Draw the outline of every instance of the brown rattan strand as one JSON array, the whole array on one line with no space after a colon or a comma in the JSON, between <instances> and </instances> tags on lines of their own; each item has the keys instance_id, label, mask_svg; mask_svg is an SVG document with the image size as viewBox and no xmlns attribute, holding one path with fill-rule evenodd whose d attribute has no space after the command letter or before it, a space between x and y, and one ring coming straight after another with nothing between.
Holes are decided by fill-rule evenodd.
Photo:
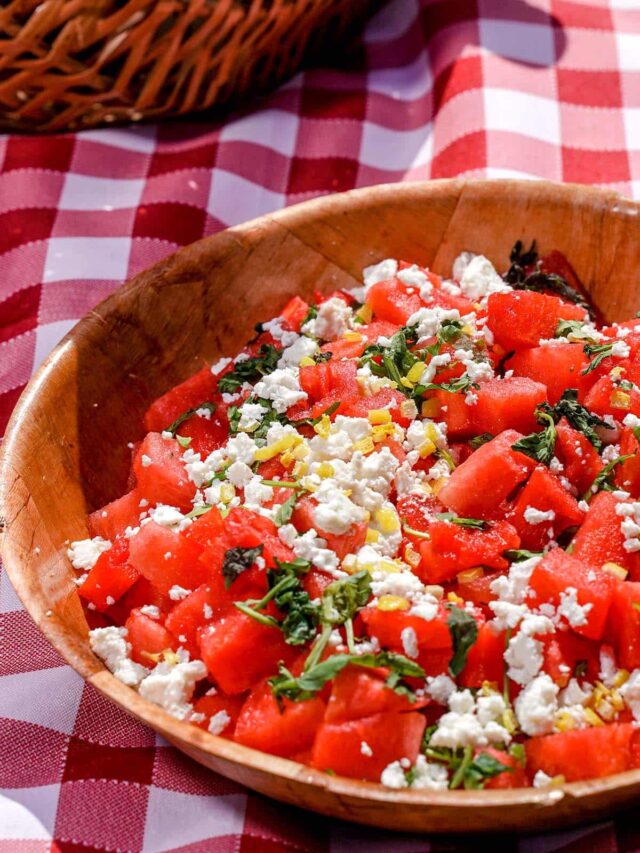
<instances>
[{"instance_id":1,"label":"brown rattan strand","mask_svg":"<svg viewBox=\"0 0 640 853\"><path fill-rule=\"evenodd\" d=\"M335 56L336 45L378 4L380 0L8 0L0 10L0 125L5 129L23 131L76 129L163 116L176 116L238 101L242 97L271 88L295 72L304 59L325 49Z\"/></svg>"}]
</instances>

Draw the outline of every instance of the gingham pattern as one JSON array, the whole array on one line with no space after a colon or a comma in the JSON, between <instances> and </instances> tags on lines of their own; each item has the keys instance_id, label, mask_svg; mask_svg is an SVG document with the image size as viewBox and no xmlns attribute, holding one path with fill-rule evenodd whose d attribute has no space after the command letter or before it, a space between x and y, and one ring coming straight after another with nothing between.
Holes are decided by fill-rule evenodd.
<instances>
[{"instance_id":1,"label":"gingham pattern","mask_svg":"<svg viewBox=\"0 0 640 853\"><path fill-rule=\"evenodd\" d=\"M0 432L31 373L74 322L124 280L180 246L219 229L312 196L381 182L456 176L537 177L607 185L629 195L640 195L640 4L627 0L442 0L394 0L377 16L339 68L303 73L245 115L220 126L186 123L41 138L0 138ZM64 665L31 623L4 576L0 577L0 853L118 851L300 851L341 853L478 849L479 844L525 853L640 850L640 832L633 817L548 838L440 841L394 836L321 819L269 802L196 766L105 701Z\"/></svg>"}]
</instances>

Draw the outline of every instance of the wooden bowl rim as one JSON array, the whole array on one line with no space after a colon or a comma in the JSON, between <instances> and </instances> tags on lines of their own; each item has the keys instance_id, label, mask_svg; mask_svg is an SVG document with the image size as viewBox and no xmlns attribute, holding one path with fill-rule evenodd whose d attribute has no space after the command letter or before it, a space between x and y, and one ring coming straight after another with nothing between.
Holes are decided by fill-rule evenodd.
<instances>
[{"instance_id":1,"label":"wooden bowl rim","mask_svg":"<svg viewBox=\"0 0 640 853\"><path fill-rule=\"evenodd\" d=\"M138 720L159 732L175 745L185 744L193 749L251 770L273 774L285 779L327 790L336 795L388 805L394 804L453 811L461 808L498 809L509 806L530 806L537 810L556 805L565 798L583 799L640 785L640 768L602 778L566 784L558 788L534 789L436 791L386 788L380 784L330 775L290 760L259 751L211 734L191 724L177 720L118 680L94 656L88 647L80 653L66 635L62 622L31 600L21 570L21 561L7 527L0 543L0 551L5 569L18 596L38 627L57 651L75 671L105 696ZM239 235L268 224L283 226L303 214L307 220L320 215L327 204L338 210L370 196L382 204L387 197L410 199L460 192L470 185L484 189L500 186L525 194L534 186L548 194L550 202L608 203L639 216L640 205L610 189L542 180L510 179L443 179L430 181L383 184L315 198L231 227L199 241L213 244L231 233ZM39 391L56 369L57 363L79 334L97 326L123 292L135 290L147 269L119 287L73 327L49 355L30 380L13 410L0 451L0 512L3 506L12 468L12 449L21 425ZM180 255L185 246L169 256ZM493 831L501 829L497 820ZM456 831L466 832L463 825Z\"/></svg>"}]
</instances>

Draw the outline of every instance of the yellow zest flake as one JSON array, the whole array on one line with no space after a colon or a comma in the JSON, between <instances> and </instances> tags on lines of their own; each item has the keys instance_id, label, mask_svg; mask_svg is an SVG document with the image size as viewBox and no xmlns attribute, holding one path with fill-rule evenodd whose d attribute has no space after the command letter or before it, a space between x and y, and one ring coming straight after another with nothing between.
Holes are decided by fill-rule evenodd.
<instances>
[{"instance_id":1,"label":"yellow zest flake","mask_svg":"<svg viewBox=\"0 0 640 853\"><path fill-rule=\"evenodd\" d=\"M459 583L468 583L476 580L484 576L484 570L480 567L475 567L463 571L457 574L456 578Z\"/></svg>"},{"instance_id":2,"label":"yellow zest flake","mask_svg":"<svg viewBox=\"0 0 640 853\"><path fill-rule=\"evenodd\" d=\"M220 490L220 494L221 502L225 503L229 503L236 495L235 491L235 487L230 483L226 482L221 484Z\"/></svg>"},{"instance_id":3,"label":"yellow zest flake","mask_svg":"<svg viewBox=\"0 0 640 853\"><path fill-rule=\"evenodd\" d=\"M146 658L147 658L155 663L159 663L161 659L163 654L162 652L154 653L149 652L145 650L143 650L139 653Z\"/></svg>"},{"instance_id":4,"label":"yellow zest flake","mask_svg":"<svg viewBox=\"0 0 640 853\"><path fill-rule=\"evenodd\" d=\"M380 536L379 531L369 527L366 532L366 536L365 540L366 544L374 544L379 540Z\"/></svg>"},{"instance_id":5,"label":"yellow zest flake","mask_svg":"<svg viewBox=\"0 0 640 853\"><path fill-rule=\"evenodd\" d=\"M463 326L461 331L465 334L469 336L471 336L472 335L474 330L472 326L468 324L467 324Z\"/></svg>"},{"instance_id":6,"label":"yellow zest flake","mask_svg":"<svg viewBox=\"0 0 640 853\"><path fill-rule=\"evenodd\" d=\"M575 727L576 723L571 714L565 710L558 712L555 721L555 727L557 731L562 732L573 729Z\"/></svg>"},{"instance_id":7,"label":"yellow zest flake","mask_svg":"<svg viewBox=\"0 0 640 853\"><path fill-rule=\"evenodd\" d=\"M295 463L295 459L291 450L287 450L281 455L280 460L284 467L288 468Z\"/></svg>"},{"instance_id":8,"label":"yellow zest flake","mask_svg":"<svg viewBox=\"0 0 640 853\"><path fill-rule=\"evenodd\" d=\"M414 385L419 382L425 369L426 369L426 363L418 361L412 366L406 375L407 380Z\"/></svg>"},{"instance_id":9,"label":"yellow zest flake","mask_svg":"<svg viewBox=\"0 0 640 853\"><path fill-rule=\"evenodd\" d=\"M621 366L616 366L610 370L609 375L614 379L620 379L625 372L625 368Z\"/></svg>"},{"instance_id":10,"label":"yellow zest flake","mask_svg":"<svg viewBox=\"0 0 640 853\"><path fill-rule=\"evenodd\" d=\"M418 414L418 410L416 405L413 400L404 400L400 405L399 410L402 417L412 420L416 418Z\"/></svg>"},{"instance_id":11,"label":"yellow zest flake","mask_svg":"<svg viewBox=\"0 0 640 853\"><path fill-rule=\"evenodd\" d=\"M427 439L418 447L418 451L421 458L425 458L431 455L435 452L436 448L435 444L431 440Z\"/></svg>"},{"instance_id":12,"label":"yellow zest flake","mask_svg":"<svg viewBox=\"0 0 640 853\"><path fill-rule=\"evenodd\" d=\"M440 437L439 431L435 424L429 423L425 425L425 432L426 438L436 444Z\"/></svg>"},{"instance_id":13,"label":"yellow zest flake","mask_svg":"<svg viewBox=\"0 0 640 853\"><path fill-rule=\"evenodd\" d=\"M486 680L482 682L481 687L482 695L487 696L494 694L498 692L498 687L496 682Z\"/></svg>"},{"instance_id":14,"label":"yellow zest flake","mask_svg":"<svg viewBox=\"0 0 640 853\"><path fill-rule=\"evenodd\" d=\"M620 694L617 690L613 689L610 694L609 702L616 712L621 712L624 708L624 701Z\"/></svg>"},{"instance_id":15,"label":"yellow zest flake","mask_svg":"<svg viewBox=\"0 0 640 853\"><path fill-rule=\"evenodd\" d=\"M374 519L383 534L390 534L400 529L400 520L394 509L388 508L380 508L374 514Z\"/></svg>"},{"instance_id":16,"label":"yellow zest flake","mask_svg":"<svg viewBox=\"0 0 640 853\"><path fill-rule=\"evenodd\" d=\"M617 715L617 712L610 701L605 698L598 703L596 710L599 717L610 723Z\"/></svg>"},{"instance_id":17,"label":"yellow zest flake","mask_svg":"<svg viewBox=\"0 0 640 853\"><path fill-rule=\"evenodd\" d=\"M313 492L317 491L318 487L317 483L313 481L310 477L306 476L300 480L300 485L309 492Z\"/></svg>"},{"instance_id":18,"label":"yellow zest flake","mask_svg":"<svg viewBox=\"0 0 640 853\"><path fill-rule=\"evenodd\" d=\"M315 365L316 363L313 358L312 358L308 356L304 356L300 361L299 363L299 367L311 367Z\"/></svg>"},{"instance_id":19,"label":"yellow zest flake","mask_svg":"<svg viewBox=\"0 0 640 853\"><path fill-rule=\"evenodd\" d=\"M344 333L342 337L343 340L356 343L363 341L363 335L359 332L351 330Z\"/></svg>"},{"instance_id":20,"label":"yellow zest flake","mask_svg":"<svg viewBox=\"0 0 640 853\"><path fill-rule=\"evenodd\" d=\"M411 382L407 377L401 377L400 382L401 380L401 383L405 388L412 389L414 388L415 383Z\"/></svg>"},{"instance_id":21,"label":"yellow zest flake","mask_svg":"<svg viewBox=\"0 0 640 853\"><path fill-rule=\"evenodd\" d=\"M590 725L596 727L605 725L603 721L591 708L585 708L584 715L585 713L585 718Z\"/></svg>"},{"instance_id":22,"label":"yellow zest flake","mask_svg":"<svg viewBox=\"0 0 640 853\"><path fill-rule=\"evenodd\" d=\"M369 423L373 425L386 424L390 423L392 419L391 414L388 409L374 409L369 411L368 416Z\"/></svg>"},{"instance_id":23,"label":"yellow zest flake","mask_svg":"<svg viewBox=\"0 0 640 853\"><path fill-rule=\"evenodd\" d=\"M395 611L401 611L408 610L410 606L409 601L403 597L395 595L382 595L377 602L377 608L382 611L388 612Z\"/></svg>"},{"instance_id":24,"label":"yellow zest flake","mask_svg":"<svg viewBox=\"0 0 640 853\"><path fill-rule=\"evenodd\" d=\"M331 423L329 416L325 414L323 414L319 422L313 426L314 431L322 438L326 438L330 435Z\"/></svg>"},{"instance_id":25,"label":"yellow zest flake","mask_svg":"<svg viewBox=\"0 0 640 853\"><path fill-rule=\"evenodd\" d=\"M335 473L335 470L332 464L328 462L322 462L317 466L316 472L320 477L325 478L333 477Z\"/></svg>"},{"instance_id":26,"label":"yellow zest flake","mask_svg":"<svg viewBox=\"0 0 640 853\"><path fill-rule=\"evenodd\" d=\"M622 580L625 580L628 574L627 570L618 564L614 562L605 562L601 567L602 571L606 572L617 577Z\"/></svg>"},{"instance_id":27,"label":"yellow zest flake","mask_svg":"<svg viewBox=\"0 0 640 853\"><path fill-rule=\"evenodd\" d=\"M404 554L404 559L410 566L414 568L418 566L421 560L420 554L414 550L412 546L408 544L405 549Z\"/></svg>"},{"instance_id":28,"label":"yellow zest flake","mask_svg":"<svg viewBox=\"0 0 640 853\"><path fill-rule=\"evenodd\" d=\"M511 708L507 708L503 713L502 718L502 725L510 734L514 734L517 729L517 721L514 712Z\"/></svg>"},{"instance_id":29,"label":"yellow zest flake","mask_svg":"<svg viewBox=\"0 0 640 853\"><path fill-rule=\"evenodd\" d=\"M373 441L377 443L383 441L387 438L395 435L395 425L391 422L386 424L380 424L373 426L371 436Z\"/></svg>"},{"instance_id":30,"label":"yellow zest flake","mask_svg":"<svg viewBox=\"0 0 640 853\"><path fill-rule=\"evenodd\" d=\"M299 460L303 460L309 455L310 451L308 446L304 441L294 447L291 452L294 459Z\"/></svg>"},{"instance_id":31,"label":"yellow zest flake","mask_svg":"<svg viewBox=\"0 0 640 853\"><path fill-rule=\"evenodd\" d=\"M622 686L629 679L630 675L629 671L625 669L621 669L617 671L617 672L613 680L613 687L618 688Z\"/></svg>"},{"instance_id":32,"label":"yellow zest flake","mask_svg":"<svg viewBox=\"0 0 640 853\"><path fill-rule=\"evenodd\" d=\"M444 594L444 588L439 585L434 584L432 585L425 585L424 591L438 599L442 598Z\"/></svg>"},{"instance_id":33,"label":"yellow zest flake","mask_svg":"<svg viewBox=\"0 0 640 853\"><path fill-rule=\"evenodd\" d=\"M296 445L301 443L303 439L299 434L287 434L270 445L266 447L258 448L255 452L255 459L258 461L264 461L272 459Z\"/></svg>"},{"instance_id":34,"label":"yellow zest flake","mask_svg":"<svg viewBox=\"0 0 640 853\"><path fill-rule=\"evenodd\" d=\"M435 397L423 402L421 408L421 413L423 417L430 418L436 417L440 414L441 408L439 400Z\"/></svg>"},{"instance_id":35,"label":"yellow zest flake","mask_svg":"<svg viewBox=\"0 0 640 853\"><path fill-rule=\"evenodd\" d=\"M449 602L463 606L465 602L460 596L453 592L449 592L447 595L447 599Z\"/></svg>"},{"instance_id":36,"label":"yellow zest flake","mask_svg":"<svg viewBox=\"0 0 640 853\"><path fill-rule=\"evenodd\" d=\"M358 310L355 315L363 324L367 324L371 322L373 315L373 310L370 304L365 302Z\"/></svg>"},{"instance_id":37,"label":"yellow zest flake","mask_svg":"<svg viewBox=\"0 0 640 853\"><path fill-rule=\"evenodd\" d=\"M441 489L445 486L448 481L447 477L441 477L431 484L432 491L436 496Z\"/></svg>"},{"instance_id":38,"label":"yellow zest flake","mask_svg":"<svg viewBox=\"0 0 640 853\"><path fill-rule=\"evenodd\" d=\"M344 557L342 564L342 569L349 573L353 573L358 569L357 560L354 554L349 554Z\"/></svg>"},{"instance_id":39,"label":"yellow zest flake","mask_svg":"<svg viewBox=\"0 0 640 853\"><path fill-rule=\"evenodd\" d=\"M550 786L556 787L560 787L566 783L566 779L564 774L559 774L551 778Z\"/></svg>"},{"instance_id":40,"label":"yellow zest flake","mask_svg":"<svg viewBox=\"0 0 640 853\"><path fill-rule=\"evenodd\" d=\"M631 405L631 397L629 393L616 388L610 396L610 404L616 408L629 409Z\"/></svg>"},{"instance_id":41,"label":"yellow zest flake","mask_svg":"<svg viewBox=\"0 0 640 853\"><path fill-rule=\"evenodd\" d=\"M373 452L375 448L374 443L371 436L367 436L357 441L354 445L354 449L366 455L367 454Z\"/></svg>"},{"instance_id":42,"label":"yellow zest flake","mask_svg":"<svg viewBox=\"0 0 640 853\"><path fill-rule=\"evenodd\" d=\"M292 473L296 478L304 476L308 473L309 465L304 461L300 460L295 463Z\"/></svg>"}]
</instances>

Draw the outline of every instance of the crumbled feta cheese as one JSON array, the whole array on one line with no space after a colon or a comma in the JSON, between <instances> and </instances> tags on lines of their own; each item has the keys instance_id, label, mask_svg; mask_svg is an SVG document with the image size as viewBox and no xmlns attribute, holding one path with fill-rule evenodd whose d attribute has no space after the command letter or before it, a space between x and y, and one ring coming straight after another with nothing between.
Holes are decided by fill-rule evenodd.
<instances>
[{"instance_id":1,"label":"crumbled feta cheese","mask_svg":"<svg viewBox=\"0 0 640 853\"><path fill-rule=\"evenodd\" d=\"M460 321L460 312L456 309L447 309L437 306L430 308L424 307L413 313L407 320L407 326L417 326L416 332L418 336L419 342L435 336L445 320Z\"/></svg>"},{"instance_id":2,"label":"crumbled feta cheese","mask_svg":"<svg viewBox=\"0 0 640 853\"><path fill-rule=\"evenodd\" d=\"M268 409L259 403L254 403L246 402L240 408L240 418L238 424L238 430L243 431L250 432L255 429L262 421Z\"/></svg>"},{"instance_id":3,"label":"crumbled feta cheese","mask_svg":"<svg viewBox=\"0 0 640 853\"><path fill-rule=\"evenodd\" d=\"M142 467L149 467L152 463L152 458L145 454L142 454L140 458L141 463Z\"/></svg>"},{"instance_id":4,"label":"crumbled feta cheese","mask_svg":"<svg viewBox=\"0 0 640 853\"><path fill-rule=\"evenodd\" d=\"M192 590L183 588L179 585L175 584L169 589L169 598L173 601L181 601L192 593Z\"/></svg>"},{"instance_id":5,"label":"crumbled feta cheese","mask_svg":"<svg viewBox=\"0 0 640 853\"><path fill-rule=\"evenodd\" d=\"M380 781L384 786L395 789L399 789L408 787L408 782L403 768L400 761L395 761L386 766L380 777Z\"/></svg>"},{"instance_id":6,"label":"crumbled feta cheese","mask_svg":"<svg viewBox=\"0 0 640 853\"><path fill-rule=\"evenodd\" d=\"M449 711L440 718L430 741L431 746L455 749L467 746L485 746L491 743L509 744L512 735L500 724L506 708L503 698L498 693L487 696L479 696L477 702L469 690L461 690L451 694L449 698Z\"/></svg>"},{"instance_id":7,"label":"crumbled feta cheese","mask_svg":"<svg viewBox=\"0 0 640 853\"><path fill-rule=\"evenodd\" d=\"M507 601L516 604L522 604L527 596L529 580L535 568L542 558L537 556L525 560L512 563L509 570L508 575L496 578L490 585L491 591L495 594L503 601Z\"/></svg>"},{"instance_id":8,"label":"crumbled feta cheese","mask_svg":"<svg viewBox=\"0 0 640 853\"><path fill-rule=\"evenodd\" d=\"M555 510L548 510L544 511L531 506L527 506L524 512L524 518L527 523L531 525L538 525L555 519Z\"/></svg>"},{"instance_id":9,"label":"crumbled feta cheese","mask_svg":"<svg viewBox=\"0 0 640 853\"><path fill-rule=\"evenodd\" d=\"M296 556L309 561L317 568L337 577L344 577L346 573L338 570L338 559L336 553L328 549L326 540L318 536L317 532L312 528L300 536L292 525L283 525L278 532L282 541L294 550ZM292 529L294 535L290 534Z\"/></svg>"},{"instance_id":10,"label":"crumbled feta cheese","mask_svg":"<svg viewBox=\"0 0 640 853\"><path fill-rule=\"evenodd\" d=\"M461 290L465 296L473 301L478 301L492 293L508 291L512 289L509 285L502 280L489 260L482 255L475 255L466 264L459 281Z\"/></svg>"},{"instance_id":11,"label":"crumbled feta cheese","mask_svg":"<svg viewBox=\"0 0 640 853\"><path fill-rule=\"evenodd\" d=\"M344 335L353 325L353 311L345 301L338 297L332 297L324 302L318 307L317 316L302 326L303 333L328 341L332 341Z\"/></svg>"},{"instance_id":12,"label":"crumbled feta cheese","mask_svg":"<svg viewBox=\"0 0 640 853\"><path fill-rule=\"evenodd\" d=\"M158 620L160 619L161 615L160 609L155 605L145 605L140 608L140 612L145 615L153 619Z\"/></svg>"},{"instance_id":13,"label":"crumbled feta cheese","mask_svg":"<svg viewBox=\"0 0 640 853\"><path fill-rule=\"evenodd\" d=\"M623 421L623 425L631 429L638 429L640 426L640 417L630 413L624 417Z\"/></svg>"},{"instance_id":14,"label":"crumbled feta cheese","mask_svg":"<svg viewBox=\"0 0 640 853\"><path fill-rule=\"evenodd\" d=\"M176 532L182 532L192 524L192 520L185 515L176 507L162 504L158 504L156 507L149 510L149 516L153 522L163 527L166 527Z\"/></svg>"},{"instance_id":15,"label":"crumbled feta cheese","mask_svg":"<svg viewBox=\"0 0 640 853\"><path fill-rule=\"evenodd\" d=\"M454 260L452 268L452 276L456 281L460 281L467 267L475 256L475 253L467 251L463 251Z\"/></svg>"},{"instance_id":16,"label":"crumbled feta cheese","mask_svg":"<svg viewBox=\"0 0 640 853\"><path fill-rule=\"evenodd\" d=\"M288 330L283 327L283 317L278 317L269 321L262 323L262 329L270 334L276 341L280 343L282 347L288 347L294 344L298 340L298 335L295 331Z\"/></svg>"},{"instance_id":17,"label":"crumbled feta cheese","mask_svg":"<svg viewBox=\"0 0 640 853\"><path fill-rule=\"evenodd\" d=\"M208 726L208 730L211 734L220 735L227 727L231 722L231 718L225 709L222 709L211 716Z\"/></svg>"},{"instance_id":18,"label":"crumbled feta cheese","mask_svg":"<svg viewBox=\"0 0 640 853\"><path fill-rule=\"evenodd\" d=\"M313 496L318 503L313 510L313 519L316 527L331 534L342 535L348 532L353 526L366 520L367 512L352 502L346 494L336 487L332 480L328 479L321 484L319 489L314 492Z\"/></svg>"},{"instance_id":19,"label":"crumbled feta cheese","mask_svg":"<svg viewBox=\"0 0 640 853\"><path fill-rule=\"evenodd\" d=\"M361 741L360 750L361 754L367 757L373 757L373 751L369 744L365 741Z\"/></svg>"},{"instance_id":20,"label":"crumbled feta cheese","mask_svg":"<svg viewBox=\"0 0 640 853\"><path fill-rule=\"evenodd\" d=\"M631 674L628 680L619 688L619 692L625 702L633 715L635 721L640 721L640 669L634 669Z\"/></svg>"},{"instance_id":21,"label":"crumbled feta cheese","mask_svg":"<svg viewBox=\"0 0 640 853\"><path fill-rule=\"evenodd\" d=\"M547 787L551 786L553 782L553 778L540 769L535 774L532 783L533 787L538 789Z\"/></svg>"},{"instance_id":22,"label":"crumbled feta cheese","mask_svg":"<svg viewBox=\"0 0 640 853\"><path fill-rule=\"evenodd\" d=\"M539 675L528 684L515 700L514 707L517 719L521 728L527 735L534 736L548 734L553 730L555 716L558 709L558 703L557 699L559 691L558 687L547 674L543 673Z\"/></svg>"},{"instance_id":23,"label":"crumbled feta cheese","mask_svg":"<svg viewBox=\"0 0 640 853\"><path fill-rule=\"evenodd\" d=\"M232 463L226 471L226 478L231 484L237 487L244 488L255 476L251 468L243 462L237 461Z\"/></svg>"},{"instance_id":24,"label":"crumbled feta cheese","mask_svg":"<svg viewBox=\"0 0 640 853\"><path fill-rule=\"evenodd\" d=\"M92 650L104 663L109 670L121 681L129 686L136 686L148 673L147 668L136 663L130 659L131 645L127 641L127 628L110 626L102 628L97 628L89 631L89 642Z\"/></svg>"},{"instance_id":25,"label":"crumbled feta cheese","mask_svg":"<svg viewBox=\"0 0 640 853\"><path fill-rule=\"evenodd\" d=\"M307 399L307 394L301 390L299 382L299 370L295 366L285 368L278 368L271 373L264 376L254 387L254 393L261 398L271 400L274 410L278 413L284 413L290 407L296 403Z\"/></svg>"},{"instance_id":26,"label":"crumbled feta cheese","mask_svg":"<svg viewBox=\"0 0 640 853\"><path fill-rule=\"evenodd\" d=\"M386 259L376 264L366 267L363 271L363 278L365 289L365 293L375 284L381 281L387 281L395 278L398 271L398 264L396 260L392 259Z\"/></svg>"},{"instance_id":27,"label":"crumbled feta cheese","mask_svg":"<svg viewBox=\"0 0 640 853\"><path fill-rule=\"evenodd\" d=\"M140 683L138 690L141 696L159 706L172 716L178 719L188 719L193 709L190 703L196 682L207 676L207 668L201 660L185 661L174 664L163 662L159 663Z\"/></svg>"},{"instance_id":28,"label":"crumbled feta cheese","mask_svg":"<svg viewBox=\"0 0 640 853\"><path fill-rule=\"evenodd\" d=\"M539 673L543 663L542 644L534 635L553 633L555 629L552 622L547 616L528 614L522 619L518 633L510 639L504 658L508 666L508 676L517 683L523 686L528 684Z\"/></svg>"},{"instance_id":29,"label":"crumbled feta cheese","mask_svg":"<svg viewBox=\"0 0 640 853\"><path fill-rule=\"evenodd\" d=\"M451 696L457 689L455 682L448 676L444 674L433 677L427 677L427 692L433 700L442 705L447 705Z\"/></svg>"},{"instance_id":30,"label":"crumbled feta cheese","mask_svg":"<svg viewBox=\"0 0 640 853\"><path fill-rule=\"evenodd\" d=\"M223 357L213 364L210 369L212 374L219 375L233 360L230 358Z\"/></svg>"},{"instance_id":31,"label":"crumbled feta cheese","mask_svg":"<svg viewBox=\"0 0 640 853\"><path fill-rule=\"evenodd\" d=\"M592 602L583 605L579 604L577 599L578 591L573 587L567 587L566 590L560 593L560 603L557 610L558 616L563 616L567 621L571 627L578 627L587 624L587 617L593 606Z\"/></svg>"},{"instance_id":32,"label":"crumbled feta cheese","mask_svg":"<svg viewBox=\"0 0 640 853\"><path fill-rule=\"evenodd\" d=\"M67 555L74 568L85 571L91 570L102 553L109 550L112 546L112 542L97 536L91 539L78 540L71 543L67 551Z\"/></svg>"},{"instance_id":33,"label":"crumbled feta cheese","mask_svg":"<svg viewBox=\"0 0 640 853\"><path fill-rule=\"evenodd\" d=\"M404 652L408 658L417 659L419 654L419 650L416 632L413 627L405 627L401 632L401 640Z\"/></svg>"},{"instance_id":34,"label":"crumbled feta cheese","mask_svg":"<svg viewBox=\"0 0 640 853\"><path fill-rule=\"evenodd\" d=\"M319 349L318 344L310 337L301 336L290 346L284 349L277 365L278 368L297 367L303 358L313 356Z\"/></svg>"}]
</instances>

